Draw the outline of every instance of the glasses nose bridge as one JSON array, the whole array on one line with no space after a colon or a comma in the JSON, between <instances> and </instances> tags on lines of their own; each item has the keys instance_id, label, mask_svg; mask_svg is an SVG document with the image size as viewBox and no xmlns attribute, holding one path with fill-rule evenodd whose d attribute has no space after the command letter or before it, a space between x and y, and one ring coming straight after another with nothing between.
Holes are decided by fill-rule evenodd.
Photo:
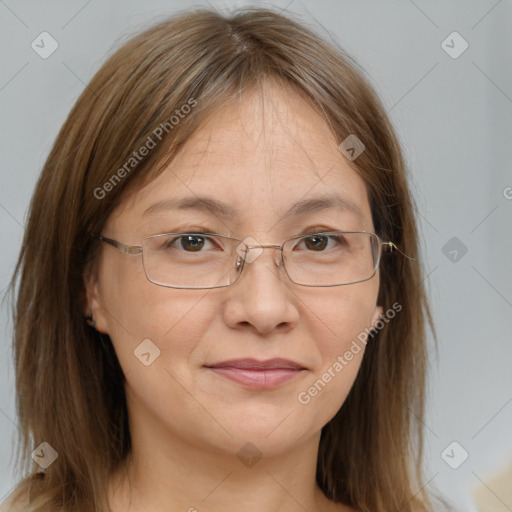
<instances>
[{"instance_id":1,"label":"glasses nose bridge","mask_svg":"<svg viewBox=\"0 0 512 512\"><path fill-rule=\"evenodd\" d=\"M273 248L282 250L283 245L270 244L266 244L268 245L247 245L248 250L249 249L254 248Z\"/></svg>"},{"instance_id":2,"label":"glasses nose bridge","mask_svg":"<svg viewBox=\"0 0 512 512\"><path fill-rule=\"evenodd\" d=\"M246 252L244 258L243 258L245 262L250 263L254 262L261 254L263 251L263 249L274 249L274 250L278 249L280 252L281 258L276 257L275 262L278 267L281 265L282 254L283 249L283 245L271 244L263 244L265 245L257 244L248 244L244 243L246 248ZM260 251L256 251L255 256L251 256L250 249L260 249Z\"/></svg>"}]
</instances>

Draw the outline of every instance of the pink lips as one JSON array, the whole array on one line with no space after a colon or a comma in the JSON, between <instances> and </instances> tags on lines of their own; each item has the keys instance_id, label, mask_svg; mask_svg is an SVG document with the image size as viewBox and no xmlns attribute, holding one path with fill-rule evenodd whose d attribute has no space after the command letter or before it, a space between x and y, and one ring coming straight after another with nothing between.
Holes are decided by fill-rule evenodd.
<instances>
[{"instance_id":1,"label":"pink lips","mask_svg":"<svg viewBox=\"0 0 512 512\"><path fill-rule=\"evenodd\" d=\"M206 366L211 370L219 375L223 376L253 389L270 389L286 382L300 375L305 369L302 365L286 359L277 358L264 361L260 361L253 359L240 359L221 362Z\"/></svg>"}]
</instances>

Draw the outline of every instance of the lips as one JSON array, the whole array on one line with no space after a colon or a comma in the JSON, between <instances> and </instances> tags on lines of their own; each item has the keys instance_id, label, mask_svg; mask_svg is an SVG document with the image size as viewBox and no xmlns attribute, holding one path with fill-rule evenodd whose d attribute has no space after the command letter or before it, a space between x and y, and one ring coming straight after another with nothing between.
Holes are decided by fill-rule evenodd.
<instances>
[{"instance_id":1,"label":"lips","mask_svg":"<svg viewBox=\"0 0 512 512\"><path fill-rule=\"evenodd\" d=\"M206 366L209 368L233 368L257 371L282 369L285 370L302 370L306 368L301 365L290 360L280 358L268 359L270 360L260 361L253 359L238 359L226 361Z\"/></svg>"},{"instance_id":2,"label":"lips","mask_svg":"<svg viewBox=\"0 0 512 512\"><path fill-rule=\"evenodd\" d=\"M276 358L263 361L259 361L255 359L239 359L221 362L206 366L211 371L217 375L240 384L249 389L264 390L277 387L301 375L306 369L305 367L296 362L285 359Z\"/></svg>"}]
</instances>

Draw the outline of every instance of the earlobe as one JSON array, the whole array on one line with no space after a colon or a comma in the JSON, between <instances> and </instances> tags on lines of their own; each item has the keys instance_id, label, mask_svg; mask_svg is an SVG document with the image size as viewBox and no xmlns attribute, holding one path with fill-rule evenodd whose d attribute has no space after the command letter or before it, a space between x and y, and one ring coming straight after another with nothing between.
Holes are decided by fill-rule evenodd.
<instances>
[{"instance_id":1,"label":"earlobe","mask_svg":"<svg viewBox=\"0 0 512 512\"><path fill-rule=\"evenodd\" d=\"M372 329L377 329L377 323L382 316L384 311L382 307L380 306L376 306L375 310L372 317L371 326Z\"/></svg>"},{"instance_id":2,"label":"earlobe","mask_svg":"<svg viewBox=\"0 0 512 512\"><path fill-rule=\"evenodd\" d=\"M85 317L85 320L88 325L96 329L96 322L93 317L92 315L89 315Z\"/></svg>"},{"instance_id":3,"label":"earlobe","mask_svg":"<svg viewBox=\"0 0 512 512\"><path fill-rule=\"evenodd\" d=\"M83 296L82 294L83 309L82 309L85 322L97 331L103 334L108 334L103 327L103 320L102 309L99 299L98 281L92 272L86 270L83 277Z\"/></svg>"}]
</instances>

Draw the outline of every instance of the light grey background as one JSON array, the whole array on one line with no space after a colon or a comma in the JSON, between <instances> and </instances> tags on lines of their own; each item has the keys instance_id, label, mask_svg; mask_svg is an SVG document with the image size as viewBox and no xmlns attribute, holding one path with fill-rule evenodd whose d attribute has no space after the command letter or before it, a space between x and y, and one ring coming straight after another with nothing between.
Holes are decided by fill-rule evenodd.
<instances>
[{"instance_id":1,"label":"light grey background","mask_svg":"<svg viewBox=\"0 0 512 512\"><path fill-rule=\"evenodd\" d=\"M493 474L512 460L512 350L510 326L512 315L512 176L510 164L512 157L512 4L510 0L463 1L421 0L370 1L290 0L265 3L297 13L323 35L330 35L362 65L384 102L403 145L421 215L422 243L428 276L427 281L440 341L439 358L433 356L426 424L429 487L441 489L463 512L475 511L470 498L471 489L478 484L488 486ZM191 3L176 0L42 1L0 0L0 85L1 153L0 218L2 246L0 257L0 290L6 289L20 245L27 208L38 175L60 127L79 94L120 38L134 33ZM2 303L0 353L0 503L14 485L12 446L17 427L14 405L14 376L11 348L11 326L7 305ZM42 31L48 31L60 46L48 59L42 59L30 46ZM452 469L440 455L451 442L457 441L470 455L458 469ZM470 46L457 58L450 57L441 44L455 30ZM458 247L442 248L454 236L468 249L464 257ZM246 2L212 2L215 7L243 6ZM456 51L461 48L461 42L452 36L446 42ZM448 453L452 465L462 453L458 447ZM504 497L495 496L497 510Z\"/></svg>"}]
</instances>

